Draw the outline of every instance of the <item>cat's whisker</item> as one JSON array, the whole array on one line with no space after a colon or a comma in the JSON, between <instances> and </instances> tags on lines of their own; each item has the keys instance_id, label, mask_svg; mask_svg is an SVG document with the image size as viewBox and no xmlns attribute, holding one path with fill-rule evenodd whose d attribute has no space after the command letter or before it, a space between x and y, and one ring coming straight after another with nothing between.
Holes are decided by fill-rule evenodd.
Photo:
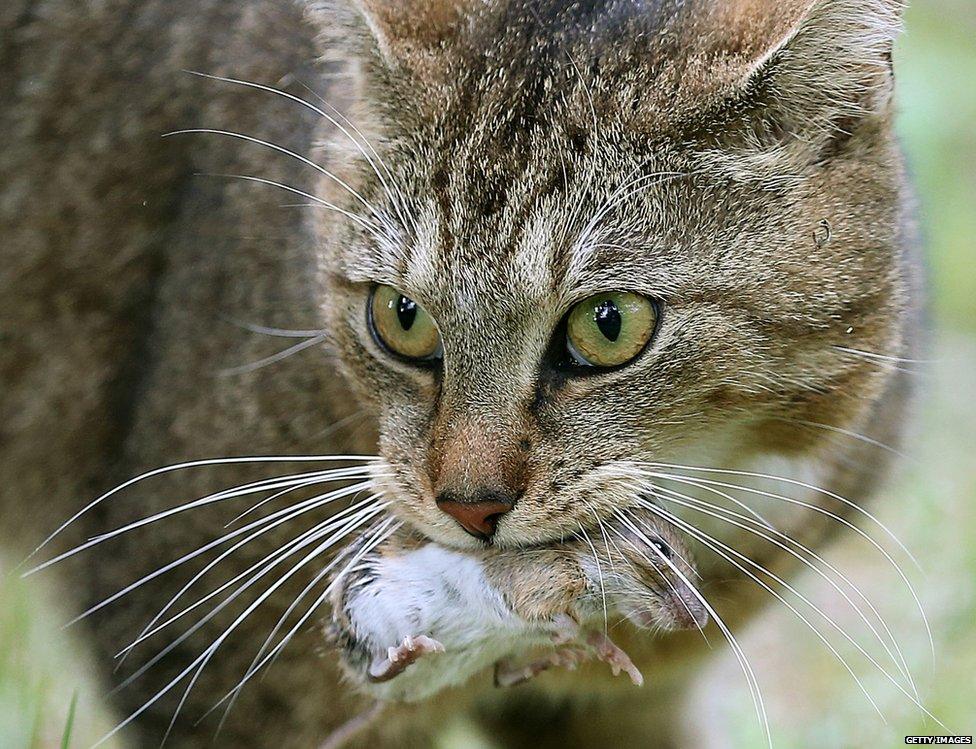
<instances>
[{"instance_id":1,"label":"cat's whisker","mask_svg":"<svg viewBox=\"0 0 976 749\"><path fill-rule=\"evenodd\" d=\"M916 558L892 531L875 516L854 502L830 490L796 479L757 472L718 468L713 468L645 461L636 463L656 468L684 470L705 473L713 473L762 479L784 483L813 491L844 504L868 519L880 528L919 569L922 569ZM698 479L711 484L721 485L782 500L795 502L808 506L809 509L824 510L821 508L773 493L764 492L747 486L728 484L705 479ZM843 520L835 515L835 519Z\"/></svg>"},{"instance_id":2,"label":"cat's whisker","mask_svg":"<svg viewBox=\"0 0 976 749\"><path fill-rule=\"evenodd\" d=\"M419 228L415 217L409 210L401 190L397 187L394 175L378 151L357 125L338 109L304 83L299 82L302 87L350 127L370 151L383 170L395 189L391 189L384 180L380 179L380 184L404 226L410 229L415 235L419 234ZM361 145L347 132L340 129L343 134L353 142L364 156ZM379 179L380 176L374 165L370 164Z\"/></svg>"},{"instance_id":3,"label":"cat's whisker","mask_svg":"<svg viewBox=\"0 0 976 749\"><path fill-rule=\"evenodd\" d=\"M896 356L888 355L835 345L833 348L838 351L860 358L900 364L911 364L932 365L941 363L940 360L930 360L907 358Z\"/></svg>"},{"instance_id":4,"label":"cat's whisker","mask_svg":"<svg viewBox=\"0 0 976 749\"><path fill-rule=\"evenodd\" d=\"M246 673L254 673L264 667L264 663L273 663L307 618L312 615L334 590L339 580L348 575L351 568L358 565L368 553L403 526L402 522L391 516L383 520L363 534L362 548L356 548L349 560L335 576L336 580L329 584L318 600L310 607L307 613L264 660L259 663L260 656L265 651L290 615L313 587L324 578L331 568L319 572L316 576L296 598L282 616L263 644L261 649ZM243 683L233 690L238 693ZM388 501L384 506L390 506Z\"/></svg>"},{"instance_id":5,"label":"cat's whisker","mask_svg":"<svg viewBox=\"0 0 976 749\"><path fill-rule=\"evenodd\" d=\"M662 578L688 614L707 644L708 639L702 626L675 584L662 572L658 562L664 561L669 570L676 570L675 565L653 544L649 544L659 558L656 560L651 558L644 549L640 548L632 539L622 536L623 542L646 561ZM652 529L638 518L631 515L632 520L639 523L647 530L653 533ZM638 596L634 600L639 606L642 602ZM619 513L615 511L615 516L619 517ZM688 565L690 569L693 565Z\"/></svg>"},{"instance_id":6,"label":"cat's whisker","mask_svg":"<svg viewBox=\"0 0 976 749\"><path fill-rule=\"evenodd\" d=\"M139 644L198 607L255 570L277 557L281 559L291 553L289 549L303 547L301 543L318 534L329 533L336 523L344 522L350 516L354 516L372 503L378 495L372 495L330 516L327 521L316 525L267 555L262 559L178 613L159 626L154 626L192 586L223 560L248 543L279 526L322 505L317 503L307 507L293 508L276 521L256 531L226 550L190 579L151 620L136 639L120 652L116 654L115 658L123 657Z\"/></svg>"},{"instance_id":7,"label":"cat's whisker","mask_svg":"<svg viewBox=\"0 0 976 749\"><path fill-rule=\"evenodd\" d=\"M696 628L710 650L713 645L705 632L705 627L698 623L698 619L674 583L666 577L662 575L665 582L681 603L688 615L695 624ZM677 550L673 549L670 551L677 556L691 571L694 577L701 580L701 575L691 561L678 554ZM647 552L635 546L630 539L625 539L630 546L642 557L656 569L658 569L657 564L647 556ZM657 555L662 558L668 568L674 572L679 572L672 561L662 555L654 544L651 545ZM653 529L644 520L632 515L633 521L638 523L646 530L653 533ZM693 587L687 575L682 574L681 579L687 583L689 588ZM655 625L655 632L661 629L661 625ZM697 588L694 592L700 594ZM619 549L615 542L614 547Z\"/></svg>"},{"instance_id":8,"label":"cat's whisker","mask_svg":"<svg viewBox=\"0 0 976 749\"><path fill-rule=\"evenodd\" d=\"M807 559L785 544L745 523L756 524L754 520L742 514L658 485L658 497L715 518L741 529L776 546L795 558L825 581L843 597L875 637L910 686L917 700L919 694L902 651L885 620L877 609L859 588L833 565L811 549L785 533L773 530L774 534L805 553L824 566L850 588L864 602L881 625L889 640L884 639L862 610L836 582ZM894 651L888 646L888 640L893 645Z\"/></svg>"},{"instance_id":9,"label":"cat's whisker","mask_svg":"<svg viewBox=\"0 0 976 749\"><path fill-rule=\"evenodd\" d=\"M695 597L702 605L728 642L737 661L746 679L748 688L756 710L757 717L766 739L767 746L772 749L772 738L764 702L758 680L752 667L737 639L723 619L705 597L683 573L672 565L672 571L688 588ZM654 546L650 539L624 515L618 511L616 517L650 547ZM616 529L611 528L614 532L619 533ZM671 522L665 517L665 521Z\"/></svg>"},{"instance_id":10,"label":"cat's whisker","mask_svg":"<svg viewBox=\"0 0 976 749\"><path fill-rule=\"evenodd\" d=\"M658 477L697 486L708 485L743 491L802 507L835 520L862 538L881 554L897 573L909 591L925 627L932 657L935 657L934 640L928 619L915 588L901 567L886 549L868 534L845 518L817 505L787 496L750 487L702 478L694 478L671 474L660 474ZM842 502L865 515L887 532L912 560L918 566L917 561L891 531L874 516L851 501L831 492L800 481L750 472L734 471L730 469L709 469L658 463L644 463L649 466L682 469L703 472L710 472L776 480L801 486L821 493Z\"/></svg>"},{"instance_id":11,"label":"cat's whisker","mask_svg":"<svg viewBox=\"0 0 976 749\"><path fill-rule=\"evenodd\" d=\"M370 156L359 143L340 122L323 110L302 98L270 86L235 78L225 77L193 71L185 71L193 75L204 78L242 86L274 94L296 103L317 114L335 127L357 148L379 181L381 186L388 198L394 206L398 206L402 202L402 197L399 192L392 189ZM392 172L383 164L384 169L392 181ZM363 137L369 148L375 152L371 144ZM333 106L327 105L332 109L339 113ZM348 122L344 115L340 115ZM396 210L400 212L399 206Z\"/></svg>"},{"instance_id":12,"label":"cat's whisker","mask_svg":"<svg viewBox=\"0 0 976 749\"><path fill-rule=\"evenodd\" d=\"M195 460L173 464L150 470L129 479L94 499L70 517L40 543L26 559L30 559L78 519L109 498L136 484L155 477L177 471L200 467L220 466L251 463L356 462L378 465L381 461L377 456L357 455L318 455L316 456L250 456ZM24 577L53 564L57 560L52 560L24 573Z\"/></svg>"},{"instance_id":13,"label":"cat's whisker","mask_svg":"<svg viewBox=\"0 0 976 749\"><path fill-rule=\"evenodd\" d=\"M899 691L943 729L948 730L946 726L866 651L842 628L791 585L767 568L726 544L651 502L641 501L640 505L680 525L687 532L738 569L772 595L798 617L821 641L851 675L862 692L878 713L882 720L887 723L882 712L848 663L815 626L794 606L767 584L732 558L734 556L760 571L807 605L834 627L852 645Z\"/></svg>"},{"instance_id":14,"label":"cat's whisker","mask_svg":"<svg viewBox=\"0 0 976 749\"><path fill-rule=\"evenodd\" d=\"M232 532L219 537L144 576L84 611L65 625L70 626L98 611L146 584L189 561L226 542L255 528L272 524L283 514L295 512L299 510L303 512L332 503L361 491L370 485L370 480L339 489L314 497L255 521Z\"/></svg>"},{"instance_id":15,"label":"cat's whisker","mask_svg":"<svg viewBox=\"0 0 976 749\"><path fill-rule=\"evenodd\" d=\"M234 517L222 526L226 529L230 527L267 504L275 500L286 496L290 493L306 488L320 482L316 480L310 480L289 487L281 490L258 502Z\"/></svg>"},{"instance_id":16,"label":"cat's whisker","mask_svg":"<svg viewBox=\"0 0 976 749\"><path fill-rule=\"evenodd\" d=\"M185 702L191 692L194 685L211 658L217 652L215 647L200 664L184 692L174 712L169 726L167 730L167 735L173 728ZM226 719L235 702L240 689L243 687L243 684L233 692L227 708L218 725L215 735L219 735L223 728ZM193 725L197 725L208 716L216 709L217 705L214 705L201 716ZM315 579L316 581L335 565L341 556L328 564L324 570ZM305 621L305 617L296 625L296 629L289 633L289 639ZM285 616L294 608L291 606ZM312 613L317 606L317 605L308 613ZM276 632L280 623L275 628ZM214 645L219 644L215 642Z\"/></svg>"},{"instance_id":17,"label":"cat's whisker","mask_svg":"<svg viewBox=\"0 0 976 749\"><path fill-rule=\"evenodd\" d=\"M137 520L111 531L98 535L79 545L28 571L25 575L30 575L113 538L172 516L204 506L248 495L295 485L309 480L314 477L319 479L318 483L325 483L361 476L375 475L372 468L368 466L336 469L331 471L311 472L283 478L267 479L220 491Z\"/></svg>"},{"instance_id":18,"label":"cat's whisker","mask_svg":"<svg viewBox=\"0 0 976 749\"><path fill-rule=\"evenodd\" d=\"M587 507L593 516L597 526L603 538L609 564L611 572L615 572L614 563L614 556L611 552L610 547L611 543L611 539L607 532L606 527L599 515L593 507L588 504ZM623 556L619 553L619 549L614 542L614 547L618 552L618 556Z\"/></svg>"},{"instance_id":19,"label":"cat's whisker","mask_svg":"<svg viewBox=\"0 0 976 749\"><path fill-rule=\"evenodd\" d=\"M325 336L328 331L324 329L311 330L289 329L265 326L233 319L224 318L225 321L256 334L264 335L273 337L290 338L301 338L305 339L314 337Z\"/></svg>"},{"instance_id":20,"label":"cat's whisker","mask_svg":"<svg viewBox=\"0 0 976 749\"><path fill-rule=\"evenodd\" d=\"M360 226L381 242L387 241L388 237L381 228L359 215L343 208L331 202L295 187L281 182L251 175L224 173L199 173L199 176L207 176L242 180L275 187L308 199L318 206L327 208L347 218Z\"/></svg>"},{"instance_id":21,"label":"cat's whisker","mask_svg":"<svg viewBox=\"0 0 976 749\"><path fill-rule=\"evenodd\" d=\"M312 168L316 171L332 180L358 201L378 220L380 225L392 234L396 233L386 217L382 214L358 192L338 176L314 161L275 143L237 132L212 128L189 128L165 133L161 137L167 138L179 135L200 134L216 135L240 140L270 149L288 156Z\"/></svg>"},{"instance_id":22,"label":"cat's whisker","mask_svg":"<svg viewBox=\"0 0 976 749\"><path fill-rule=\"evenodd\" d=\"M720 497L739 507L752 516L760 523L768 529L775 532L777 531L776 527L760 513L746 503L719 489L702 484L693 484L703 490ZM647 477L675 481L679 483L690 484L693 480L681 481L666 474L661 473L638 468L638 474ZM634 468L632 463L629 467L625 463L625 468Z\"/></svg>"},{"instance_id":23,"label":"cat's whisker","mask_svg":"<svg viewBox=\"0 0 976 749\"><path fill-rule=\"evenodd\" d=\"M883 722L887 722L883 713L848 662L806 616L769 585L735 560L733 556L742 560L770 578L805 602L815 611L825 618L830 619L813 604L806 600L791 586L762 565L694 526L682 520L672 513L650 502L640 502L641 506L652 511L683 530L719 556L724 559L784 605L790 611L817 637L852 677L862 693L878 714ZM880 671L887 675L886 671L878 665ZM896 680L894 685L901 687Z\"/></svg>"},{"instance_id":24,"label":"cat's whisker","mask_svg":"<svg viewBox=\"0 0 976 749\"><path fill-rule=\"evenodd\" d=\"M328 339L329 335L318 335L312 338L290 346L276 353L247 364L227 368L219 370L217 374L222 377L231 377L253 372L282 361L303 351L325 343Z\"/></svg>"},{"instance_id":25,"label":"cat's whisker","mask_svg":"<svg viewBox=\"0 0 976 749\"><path fill-rule=\"evenodd\" d=\"M582 523L578 523L580 536L590 548L597 567L597 571L601 594L604 625L604 631L606 632L608 628L608 609L603 572L599 557L593 544Z\"/></svg>"},{"instance_id":26,"label":"cat's whisker","mask_svg":"<svg viewBox=\"0 0 976 749\"><path fill-rule=\"evenodd\" d=\"M402 526L402 522L391 516L379 523L372 531L372 536L367 539L308 609L304 614L271 651L266 650L291 613L310 590L330 572L343 557L339 556L322 569L297 597L282 616L262 646L254 660L238 684L199 719L202 720L227 700L228 704L220 724L222 726L241 691L248 681L268 663L277 657L306 622L328 598L350 568Z\"/></svg>"},{"instance_id":27,"label":"cat's whisker","mask_svg":"<svg viewBox=\"0 0 976 749\"><path fill-rule=\"evenodd\" d=\"M221 645L240 625L247 617L308 564L331 548L339 538L333 536L325 540L294 565L289 571L279 578L241 613L207 649L199 655L185 668L145 702L98 741L96 746L102 744L117 734L136 719L195 671L191 681L191 688L206 664ZM145 673L141 668L139 673ZM342 535L348 535L348 531ZM118 688L124 687L125 683Z\"/></svg>"},{"instance_id":28,"label":"cat's whisker","mask_svg":"<svg viewBox=\"0 0 976 749\"><path fill-rule=\"evenodd\" d=\"M773 416L772 419L780 422L797 424L808 427L821 429L843 435L894 454L899 457L910 461L914 459L891 446L862 434L856 432L832 425L798 419Z\"/></svg>"},{"instance_id":29,"label":"cat's whisker","mask_svg":"<svg viewBox=\"0 0 976 749\"><path fill-rule=\"evenodd\" d=\"M173 650L185 641L258 582L288 557L327 536L330 546L345 537L377 515L377 510L385 509L386 505L378 507L366 507L360 509L337 524L331 518L319 524L302 534L298 543L283 554L282 549L276 550L254 565L264 567L252 574L250 579L240 586L204 616L113 689L113 694L125 688L139 678Z\"/></svg>"}]
</instances>

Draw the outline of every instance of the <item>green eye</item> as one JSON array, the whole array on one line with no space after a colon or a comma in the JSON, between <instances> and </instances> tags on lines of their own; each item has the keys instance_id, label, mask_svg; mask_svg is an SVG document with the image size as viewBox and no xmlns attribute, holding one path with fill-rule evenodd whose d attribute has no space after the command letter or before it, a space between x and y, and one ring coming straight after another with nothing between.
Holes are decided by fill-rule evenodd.
<instances>
[{"instance_id":1,"label":"green eye","mask_svg":"<svg viewBox=\"0 0 976 749\"><path fill-rule=\"evenodd\" d=\"M396 354L409 359L421 361L439 358L441 354L441 345L440 336L434 321L426 311L412 300L402 294L391 286L379 285L373 290L368 303L370 328L374 337L383 346Z\"/></svg>"},{"instance_id":2,"label":"green eye","mask_svg":"<svg viewBox=\"0 0 976 749\"><path fill-rule=\"evenodd\" d=\"M579 303L571 310L567 320L567 348L573 359L580 365L598 367L613 367L627 363L641 352L653 334L657 318L657 311L654 303L644 296L628 292L605 292L591 297Z\"/></svg>"}]
</instances>

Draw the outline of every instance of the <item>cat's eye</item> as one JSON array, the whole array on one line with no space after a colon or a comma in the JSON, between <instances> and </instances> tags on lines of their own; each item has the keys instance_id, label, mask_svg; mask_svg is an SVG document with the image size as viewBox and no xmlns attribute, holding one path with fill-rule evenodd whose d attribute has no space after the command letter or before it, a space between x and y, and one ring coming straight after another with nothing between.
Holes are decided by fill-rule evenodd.
<instances>
[{"instance_id":1,"label":"cat's eye","mask_svg":"<svg viewBox=\"0 0 976 749\"><path fill-rule=\"evenodd\" d=\"M432 361L441 357L442 349L440 334L431 316L414 301L389 285L379 285L374 288L368 303L368 316L370 331L380 345L399 356L416 361Z\"/></svg>"},{"instance_id":2,"label":"cat's eye","mask_svg":"<svg viewBox=\"0 0 976 749\"><path fill-rule=\"evenodd\" d=\"M569 314L566 324L566 345L569 353L578 365L594 367L613 367L622 365L633 359L645 348L655 329L657 318L657 308L650 299L636 293L612 291L595 295L575 305Z\"/></svg>"}]
</instances>

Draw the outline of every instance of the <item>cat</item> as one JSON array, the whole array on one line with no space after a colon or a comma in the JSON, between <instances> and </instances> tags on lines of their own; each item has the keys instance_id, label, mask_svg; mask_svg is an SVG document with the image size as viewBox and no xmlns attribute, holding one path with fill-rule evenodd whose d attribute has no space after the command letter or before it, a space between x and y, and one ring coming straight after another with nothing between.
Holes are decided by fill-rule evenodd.
<instances>
[{"instance_id":1,"label":"cat","mask_svg":"<svg viewBox=\"0 0 976 749\"><path fill-rule=\"evenodd\" d=\"M745 557L784 577L799 561L755 532L753 513L805 547L819 547L846 522L867 521L860 507L883 477L908 419L911 387L893 360L911 354L918 342L919 289L910 193L892 125L892 48L903 8L890 0L817 0L807 3L491 0L193 3L140 0L82 7L65 0L20 0L0 10L0 97L3 263L0 273L1 485L4 536L29 548L92 498L148 468L212 455L366 455L344 476L377 499L352 506L341 544L365 521L388 515L435 543L461 552L554 544L580 530L597 540L608 518L650 491L694 546L704 594L720 606L725 635L755 616L767 596ZM617 638L649 680L639 691L591 671L548 675L510 692L482 680L386 717L363 734L363 746L427 746L449 719L466 719L505 746L639 746L649 737L681 745L680 700L707 651L696 632L653 638L624 629ZM135 745L201 746L214 731L195 722L247 675L260 645L318 572L317 557L290 575L267 576L183 640L187 619L134 650L124 676L170 645L165 657L114 695L123 738ZM306 617L262 678L248 678L216 737L217 745L312 747L363 707L325 647L313 591ZM116 536L60 565L66 600L83 611L224 533L227 515L200 508ZM159 474L93 506L45 548L48 555L210 491L270 476L281 462L224 463ZM168 575L150 580L86 619L106 685L112 661L185 582ZM332 508L313 504L206 571L213 590L295 542L321 545ZM214 642L220 645L181 702L189 678L163 691ZM755 474L783 477L739 491ZM160 138L187 127L211 131Z\"/></svg>"}]
</instances>

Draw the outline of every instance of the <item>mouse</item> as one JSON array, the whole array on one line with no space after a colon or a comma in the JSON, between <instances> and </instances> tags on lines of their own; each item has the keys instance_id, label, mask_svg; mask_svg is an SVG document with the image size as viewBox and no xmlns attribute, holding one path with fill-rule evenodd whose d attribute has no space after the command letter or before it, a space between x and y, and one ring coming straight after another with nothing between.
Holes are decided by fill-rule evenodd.
<instances>
[{"instance_id":1,"label":"mouse","mask_svg":"<svg viewBox=\"0 0 976 749\"><path fill-rule=\"evenodd\" d=\"M358 560L342 569L333 584L328 638L337 647L345 676L363 692L383 703L422 701L493 666L496 687L519 685L551 668L573 669L590 658L607 663L614 675L625 674L638 686L644 679L627 654L610 639L607 625L623 617L640 628L657 632L704 627L708 619L704 603L694 587L697 572L687 545L674 527L648 508L620 512L597 533L574 535L557 544L536 548L465 551L449 549L406 529L366 552L354 542L345 553Z\"/></svg>"}]
</instances>

